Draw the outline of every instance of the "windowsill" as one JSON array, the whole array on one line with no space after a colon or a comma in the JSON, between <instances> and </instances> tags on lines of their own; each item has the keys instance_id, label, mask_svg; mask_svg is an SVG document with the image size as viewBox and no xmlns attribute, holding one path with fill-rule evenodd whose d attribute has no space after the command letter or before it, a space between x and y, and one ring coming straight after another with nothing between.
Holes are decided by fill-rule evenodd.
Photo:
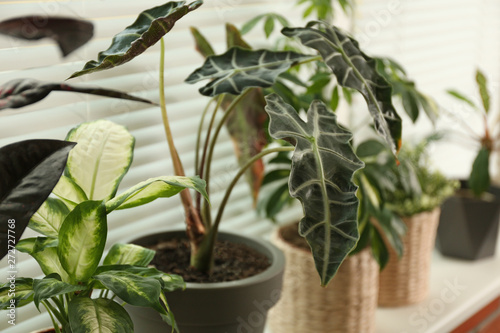
<instances>
[{"instance_id":1,"label":"windowsill","mask_svg":"<svg viewBox=\"0 0 500 333\"><path fill-rule=\"evenodd\" d=\"M497 246L497 253L496 257L473 262L453 259L445 257L434 250L431 267L431 279L429 296L421 303L410 306L398 308L378 308L376 316L376 333L440 333L449 332L460 325L493 300L500 295L500 256Z\"/></svg>"},{"instance_id":2,"label":"windowsill","mask_svg":"<svg viewBox=\"0 0 500 333\"><path fill-rule=\"evenodd\" d=\"M376 314L376 333L444 333L452 331L500 295L500 236L497 246L497 253L495 257L481 260L474 262L454 259L445 257L435 250L432 256L430 284L430 290L427 299L415 305L397 308L378 308ZM264 333L272 333L269 328Z\"/></svg>"}]
</instances>

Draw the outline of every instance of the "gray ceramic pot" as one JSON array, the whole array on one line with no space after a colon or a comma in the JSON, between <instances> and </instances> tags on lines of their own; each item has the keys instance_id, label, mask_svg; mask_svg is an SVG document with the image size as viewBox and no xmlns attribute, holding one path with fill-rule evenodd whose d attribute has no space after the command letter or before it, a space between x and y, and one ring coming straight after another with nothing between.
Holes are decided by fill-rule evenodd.
<instances>
[{"instance_id":1,"label":"gray ceramic pot","mask_svg":"<svg viewBox=\"0 0 500 333\"><path fill-rule=\"evenodd\" d=\"M281 251L268 242L253 238L244 237L235 234L220 232L218 238L224 240L245 244L268 256L271 261L271 266L265 271L255 276L237 281L216 283L187 283L187 290L172 292L166 294L169 305L175 316L180 333L263 333L268 311L281 298L282 279L285 259ZM162 321L159 315L151 309L132 306L126 306L127 310L131 316L134 323L135 333L147 333L170 332L170 327ZM137 238L129 243L147 246L156 243L160 240L165 240L176 237L185 237L185 231L167 231Z\"/></svg>"},{"instance_id":2,"label":"gray ceramic pot","mask_svg":"<svg viewBox=\"0 0 500 333\"><path fill-rule=\"evenodd\" d=\"M475 260L490 257L495 255L500 216L500 188L496 187L491 187L488 192L492 194L489 201L455 195L443 203L437 234L436 246L443 255L460 259ZM461 185L462 189L467 189L467 185L465 181L461 181Z\"/></svg>"}]
</instances>

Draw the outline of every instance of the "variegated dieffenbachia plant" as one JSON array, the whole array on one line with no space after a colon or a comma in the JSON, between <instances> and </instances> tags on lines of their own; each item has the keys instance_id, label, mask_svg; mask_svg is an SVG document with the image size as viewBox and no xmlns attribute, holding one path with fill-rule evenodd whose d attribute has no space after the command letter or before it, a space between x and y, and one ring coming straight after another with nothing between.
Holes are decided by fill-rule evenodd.
<instances>
[{"instance_id":1,"label":"variegated dieffenbachia plant","mask_svg":"<svg viewBox=\"0 0 500 333\"><path fill-rule=\"evenodd\" d=\"M161 272L148 266L154 255L154 251L132 244L114 244L102 261L107 235L107 215L115 210L127 209L146 204L158 198L172 196L185 189L194 189L207 198L204 181L196 177L182 177L176 176L151 178L117 194L117 188L131 165L135 139L124 127L105 120L82 124L70 131L66 139L69 145L77 144L69 154L64 173L52 193L30 220L28 227L37 232L41 236L19 240L14 251L26 252L37 261L45 277L41 279L22 278L16 279L16 292L12 294L10 282L0 287L0 309L8 309L11 304L18 307L34 302L38 309L42 304L51 316L56 332L75 333L106 332L133 332L133 324L125 309L113 299L118 296L123 302L133 305L153 308L175 329L175 321L168 307L165 292L184 288L182 277Z\"/></svg>"}]
</instances>

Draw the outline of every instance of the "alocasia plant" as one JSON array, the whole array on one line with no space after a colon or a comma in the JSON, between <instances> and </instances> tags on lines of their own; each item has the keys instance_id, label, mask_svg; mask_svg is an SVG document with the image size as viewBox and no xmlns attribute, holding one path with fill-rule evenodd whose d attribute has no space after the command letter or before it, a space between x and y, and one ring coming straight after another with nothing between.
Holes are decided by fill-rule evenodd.
<instances>
[{"instance_id":1,"label":"alocasia plant","mask_svg":"<svg viewBox=\"0 0 500 333\"><path fill-rule=\"evenodd\" d=\"M181 277L164 273L147 266L153 258L154 251L131 244L115 244L104 258L103 264L99 265L102 258L107 237L107 215L114 210L127 209L145 204L161 197L170 197L187 188L201 192L203 196L207 197L202 180L196 177L159 177L148 179L116 195L117 189L132 162L134 139L126 129L109 121L102 120L81 124L68 134L67 139L78 143L69 155L64 174L52 193L56 196L47 199L32 218L28 226L42 235L18 241L15 251L26 252L36 260L45 275L43 279L18 279L22 284L22 292L11 295L9 283L0 287L0 309L7 309L11 302L20 307L33 301L38 308L42 304L51 315L56 332L60 332L59 325L65 333L106 331L117 332L133 332L133 323L124 308L114 300L115 295L130 305L151 307L159 312L165 320L175 327L175 323L163 292L183 288L184 284ZM73 147L74 143L68 142L60 147ZM95 290L100 290L97 298L91 297Z\"/></svg>"}]
</instances>

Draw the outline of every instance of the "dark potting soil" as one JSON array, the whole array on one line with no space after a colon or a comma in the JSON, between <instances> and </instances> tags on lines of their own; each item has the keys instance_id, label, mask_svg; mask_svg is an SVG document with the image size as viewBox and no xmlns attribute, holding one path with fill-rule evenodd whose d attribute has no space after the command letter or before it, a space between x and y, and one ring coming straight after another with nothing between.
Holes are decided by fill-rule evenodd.
<instances>
[{"instance_id":1,"label":"dark potting soil","mask_svg":"<svg viewBox=\"0 0 500 333\"><path fill-rule=\"evenodd\" d=\"M298 230L298 222L292 224L290 224L280 228L279 232L282 239L291 245L311 253L310 247L307 242L303 237L299 235Z\"/></svg>"},{"instance_id":2,"label":"dark potting soil","mask_svg":"<svg viewBox=\"0 0 500 333\"><path fill-rule=\"evenodd\" d=\"M238 280L253 276L266 270L271 264L268 257L243 244L233 243L226 241L217 241L215 248L215 261L212 274L208 275L200 272L190 266L190 247L188 241L184 239L173 239L168 241L163 242L151 247L151 248L157 252L151 264L161 271L182 276L185 282L197 282L201 283L214 282L222 282Z\"/></svg>"}]
</instances>

